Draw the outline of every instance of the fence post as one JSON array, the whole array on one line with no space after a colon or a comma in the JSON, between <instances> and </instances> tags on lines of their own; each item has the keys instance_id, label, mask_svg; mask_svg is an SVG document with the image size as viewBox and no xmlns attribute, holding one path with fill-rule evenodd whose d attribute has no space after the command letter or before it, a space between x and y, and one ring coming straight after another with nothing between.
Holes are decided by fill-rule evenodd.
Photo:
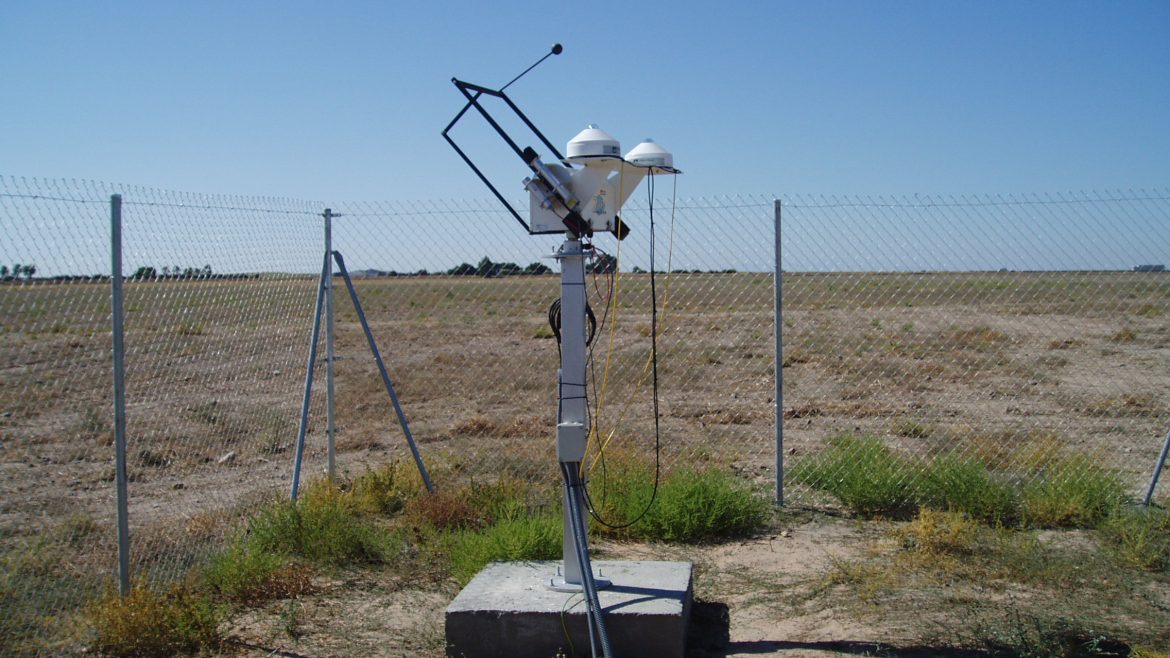
<instances>
[{"instance_id":1,"label":"fence post","mask_svg":"<svg viewBox=\"0 0 1170 658\"><path fill-rule=\"evenodd\" d=\"M783 367L782 334L783 327L782 294L781 200L777 198L774 202L774 247L775 253L774 292L774 317L775 389L774 393L775 407L775 453L776 501L778 505L784 505L783 414Z\"/></svg>"},{"instance_id":2,"label":"fence post","mask_svg":"<svg viewBox=\"0 0 1170 658\"><path fill-rule=\"evenodd\" d=\"M326 347L326 424L327 446L327 475L330 480L335 479L335 421L334 346L334 321L332 260L328 257L332 252L332 220L334 216L330 208L326 208L323 214L325 251L328 267L324 281L325 291Z\"/></svg>"},{"instance_id":3,"label":"fence post","mask_svg":"<svg viewBox=\"0 0 1170 658\"><path fill-rule=\"evenodd\" d=\"M130 554L128 512L128 499L125 418L124 309L123 296L122 245L122 195L111 195L111 298L113 373L114 436L116 472L116 494L119 573L119 592L124 596L130 592Z\"/></svg>"}]
</instances>

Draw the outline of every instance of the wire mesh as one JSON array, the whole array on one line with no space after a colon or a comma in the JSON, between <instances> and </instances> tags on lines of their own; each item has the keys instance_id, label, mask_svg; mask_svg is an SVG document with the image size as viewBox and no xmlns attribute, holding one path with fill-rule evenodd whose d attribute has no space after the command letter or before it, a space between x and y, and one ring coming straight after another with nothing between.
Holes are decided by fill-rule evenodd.
<instances>
[{"instance_id":1,"label":"wire mesh","mask_svg":"<svg viewBox=\"0 0 1170 658\"><path fill-rule=\"evenodd\" d=\"M339 206L333 241L359 278L356 286L380 341L417 437L432 459L458 464L460 473L474 477L559 478L554 452L558 347L548 319L550 305L559 297L559 278L552 256L563 237L527 235L497 203L434 202L426 204L374 203ZM771 198L760 198L663 205L654 211L655 263L650 264L650 203L632 202L623 213L634 232L620 244L611 236L596 236L597 257L588 265L589 306L599 322L590 348L592 446L652 457L656 439L653 419L651 269L655 269L661 412L660 446L665 464L708 452L716 440L721 462L740 464L751 454L765 462L772 451L772 241L759 245L758 234L771 232ZM402 450L400 438L383 439L387 426L385 397L349 306L338 304L338 448ZM739 237L733 261L727 261L694 239L709 221Z\"/></svg>"},{"instance_id":2,"label":"wire mesh","mask_svg":"<svg viewBox=\"0 0 1170 658\"><path fill-rule=\"evenodd\" d=\"M992 197L788 198L783 203L785 444L794 466L790 499L823 502L847 480L877 486L890 462L905 503L921 500L933 467L941 463L976 465L1002 481L1025 487L1059 479L1114 478L1133 496L1150 476L1170 418L1166 370L1170 362L1170 276L1163 271L1170 239L1170 197L1165 192ZM843 455L869 441L871 461L823 459L826 445Z\"/></svg>"},{"instance_id":3,"label":"wire mesh","mask_svg":"<svg viewBox=\"0 0 1170 658\"><path fill-rule=\"evenodd\" d=\"M554 450L558 353L548 309L559 293L554 236L527 236L495 201L321 202L186 194L90 182L0 177L0 369L0 497L1 653L51 655L84 640L67 620L116 582L114 471L110 383L109 194L123 195L128 447L132 568L137 578L164 582L182 577L264 501L287 495L324 243L322 211L332 208L333 248L343 255L419 448L439 488L456 478L557 480ZM1170 274L1158 270L1170 240L1170 192L1050 196L868 198L786 197L781 200L784 395L781 401L788 502L803 505L837 505L833 486L855 470L875 476L881 460L814 469L848 442L869 441L897 464L906 498L917 496L932 465L948 460L976 463L1015 483L1091 476L1104 467L1135 496L1149 477L1169 421ZM601 235L588 277L589 303L599 323L590 347L591 452L648 459L658 445L665 468L700 462L733 469L767 489L775 479L775 204L772 196L669 199L636 196L622 212L633 233L623 242ZM344 285L335 281L337 460L342 477L410 454ZM306 444L305 478L325 472L324 350L319 355ZM655 429L651 352L658 345L658 433Z\"/></svg>"},{"instance_id":4,"label":"wire mesh","mask_svg":"<svg viewBox=\"0 0 1170 658\"><path fill-rule=\"evenodd\" d=\"M9 265L0 290L1 333L0 439L5 477L0 478L0 558L4 562L0 617L0 652L9 655L56 655L84 639L71 621L90 600L107 592L118 579L112 396L110 264L110 194L123 194L127 449L132 571L137 581L170 581L181 577L260 502L286 486L292 463L284 457L291 446L299 410L297 383L304 375L312 306L322 254L319 204L282 200L193 195L98 183L0 178L0 254Z\"/></svg>"}]
</instances>

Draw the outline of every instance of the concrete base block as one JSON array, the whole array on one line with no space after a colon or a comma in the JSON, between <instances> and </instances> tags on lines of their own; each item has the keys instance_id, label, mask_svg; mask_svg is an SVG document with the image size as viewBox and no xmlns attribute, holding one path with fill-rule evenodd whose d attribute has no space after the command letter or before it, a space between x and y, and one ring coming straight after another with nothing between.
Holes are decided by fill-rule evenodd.
<instances>
[{"instance_id":1,"label":"concrete base block","mask_svg":"<svg viewBox=\"0 0 1170 658\"><path fill-rule=\"evenodd\" d=\"M588 657L590 648L584 595L555 592L547 586L557 574L558 562L493 563L480 572L447 607L445 625L448 656L455 658L555 658L559 653ZM613 582L611 586L598 592L615 658L683 658L692 598L692 564L684 562L632 561L595 561L593 572Z\"/></svg>"}]
</instances>

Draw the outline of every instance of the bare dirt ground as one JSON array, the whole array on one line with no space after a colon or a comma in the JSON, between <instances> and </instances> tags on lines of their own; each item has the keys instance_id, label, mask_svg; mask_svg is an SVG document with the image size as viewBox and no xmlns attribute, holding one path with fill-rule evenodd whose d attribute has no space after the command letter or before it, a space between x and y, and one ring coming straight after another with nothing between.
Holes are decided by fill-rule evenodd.
<instances>
[{"instance_id":1,"label":"bare dirt ground","mask_svg":"<svg viewBox=\"0 0 1170 658\"><path fill-rule=\"evenodd\" d=\"M784 281L783 429L785 461L816 454L829 438L843 431L875 434L906 455L980 454L1032 445L1047 451L1086 452L1120 473L1137 496L1148 479L1170 419L1170 275L1121 273L977 273L969 274L789 274ZM245 281L135 282L127 285L128 462L134 572L164 579L180 575L262 501L289 489L316 283L299 277ZM28 611L29 624L47 625L111 583L116 566L107 288L97 284L0 285L0 540L9 602ZM544 317L558 280L547 276L486 280L475 277L426 277L358 281L358 290L424 458L461 479L503 472L539 479L553 478L550 435L556 350ZM730 467L767 489L775 481L772 277L754 274L679 274L659 281L662 450L667 463L706 462ZM800 651L864 652L863 643L924 637L911 618L905 633L888 619L790 598L840 552L857 555L873 530L837 520L796 526L787 535L697 550L688 558L703 566L697 589L730 612L729 642L747 655ZM293 602L241 621L238 636L263 645L277 623L292 624L305 655L348 655L328 644L326 619L370 619L333 640L344 648L380 624L405 629L401 656L433 649L450 589L412 589L394 574L322 584L332 597ZM651 341L648 279L639 274L622 278L617 318L605 317L594 343L592 403L602 403L594 422L612 434L611 446L643 452L653 445L647 362ZM406 455L404 442L354 312L338 287L337 461L342 475ZM324 371L319 364L306 444L305 477L325 470ZM795 486L786 493L791 502L831 509L833 502ZM603 279L592 283L591 304L599 313L609 295ZM49 585L41 574L50 565L63 565ZM742 577L742 595L723 586ZM390 640L377 651L396 656ZM755 563L766 579L747 575ZM604 546L616 554L634 547Z\"/></svg>"}]
</instances>

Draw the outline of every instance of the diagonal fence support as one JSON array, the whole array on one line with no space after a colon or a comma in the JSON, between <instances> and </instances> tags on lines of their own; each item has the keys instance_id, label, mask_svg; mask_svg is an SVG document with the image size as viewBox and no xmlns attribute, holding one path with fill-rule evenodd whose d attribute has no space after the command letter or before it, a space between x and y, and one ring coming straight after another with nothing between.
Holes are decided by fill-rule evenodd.
<instances>
[{"instance_id":1,"label":"diagonal fence support","mask_svg":"<svg viewBox=\"0 0 1170 658\"><path fill-rule=\"evenodd\" d=\"M334 250L333 255L344 280L387 392L389 396L420 474L428 491L434 493L434 488L420 454L406 418L367 320L359 298L340 252Z\"/></svg>"},{"instance_id":2,"label":"diagonal fence support","mask_svg":"<svg viewBox=\"0 0 1170 658\"><path fill-rule=\"evenodd\" d=\"M1170 450L1170 432L1168 432L1159 456L1152 474L1151 479L1145 492L1143 500L1143 507L1149 505L1156 487L1159 480L1160 474L1164 467Z\"/></svg>"},{"instance_id":3,"label":"diagonal fence support","mask_svg":"<svg viewBox=\"0 0 1170 658\"><path fill-rule=\"evenodd\" d=\"M291 500L295 502L298 494L313 381L313 372L317 355L317 347L323 316L322 312L333 275L329 260L332 255L344 280L381 377L403 431L414 460L428 492L434 493L434 486L429 476L401 405L369 325L359 298L340 252L334 251L325 255L318 287L311 340L297 441L291 489ZM332 436L330 436L330 465L332 468ZM331 325L331 317L325 321Z\"/></svg>"}]
</instances>

